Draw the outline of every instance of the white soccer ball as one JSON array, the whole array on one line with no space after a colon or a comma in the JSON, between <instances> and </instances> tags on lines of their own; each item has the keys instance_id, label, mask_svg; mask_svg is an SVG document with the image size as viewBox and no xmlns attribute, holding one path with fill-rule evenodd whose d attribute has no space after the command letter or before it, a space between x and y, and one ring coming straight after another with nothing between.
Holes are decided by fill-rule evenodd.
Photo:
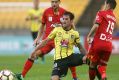
<instances>
[{"instance_id":1,"label":"white soccer ball","mask_svg":"<svg viewBox=\"0 0 119 80\"><path fill-rule=\"evenodd\" d=\"M3 70L1 71L0 72L0 80L15 80L14 77L14 73L9 70Z\"/></svg>"}]
</instances>

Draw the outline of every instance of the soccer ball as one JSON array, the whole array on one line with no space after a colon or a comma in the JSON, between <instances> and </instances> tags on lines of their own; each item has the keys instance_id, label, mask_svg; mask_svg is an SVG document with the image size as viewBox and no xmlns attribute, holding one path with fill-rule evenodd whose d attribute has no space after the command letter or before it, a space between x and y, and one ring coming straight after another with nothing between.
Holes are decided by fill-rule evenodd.
<instances>
[{"instance_id":1,"label":"soccer ball","mask_svg":"<svg viewBox=\"0 0 119 80\"><path fill-rule=\"evenodd\" d=\"M3 70L1 71L0 72L0 80L15 80L13 75L15 74L9 70Z\"/></svg>"}]
</instances>

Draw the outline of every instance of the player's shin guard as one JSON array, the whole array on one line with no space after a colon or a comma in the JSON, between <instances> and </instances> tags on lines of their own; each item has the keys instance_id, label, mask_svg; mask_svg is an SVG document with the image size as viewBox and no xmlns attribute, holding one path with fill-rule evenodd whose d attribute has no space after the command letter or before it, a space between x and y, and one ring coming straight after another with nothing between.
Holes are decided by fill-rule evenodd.
<instances>
[{"instance_id":1,"label":"player's shin guard","mask_svg":"<svg viewBox=\"0 0 119 80\"><path fill-rule=\"evenodd\" d=\"M89 76L90 80L94 80L96 75L96 69L91 67L89 67Z\"/></svg>"},{"instance_id":2,"label":"player's shin guard","mask_svg":"<svg viewBox=\"0 0 119 80\"><path fill-rule=\"evenodd\" d=\"M98 70L101 75L102 80L105 80L106 78L106 66L99 65L98 68Z\"/></svg>"},{"instance_id":3,"label":"player's shin guard","mask_svg":"<svg viewBox=\"0 0 119 80\"><path fill-rule=\"evenodd\" d=\"M70 68L72 75L73 78L77 78L76 71L76 67L70 67Z\"/></svg>"},{"instance_id":4,"label":"player's shin guard","mask_svg":"<svg viewBox=\"0 0 119 80\"><path fill-rule=\"evenodd\" d=\"M27 73L31 68L34 62L33 60L29 59L28 59L25 64L22 72L22 75L24 78Z\"/></svg>"}]
</instances>

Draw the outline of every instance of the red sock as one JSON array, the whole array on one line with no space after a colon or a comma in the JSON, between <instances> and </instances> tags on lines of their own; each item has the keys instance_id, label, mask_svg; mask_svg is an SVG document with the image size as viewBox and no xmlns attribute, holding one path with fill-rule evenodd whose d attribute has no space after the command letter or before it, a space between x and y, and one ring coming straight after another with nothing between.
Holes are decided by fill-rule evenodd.
<instances>
[{"instance_id":1,"label":"red sock","mask_svg":"<svg viewBox=\"0 0 119 80\"><path fill-rule=\"evenodd\" d=\"M90 80L94 80L96 75L96 71L95 68L90 68L89 66L89 76Z\"/></svg>"},{"instance_id":2,"label":"red sock","mask_svg":"<svg viewBox=\"0 0 119 80\"><path fill-rule=\"evenodd\" d=\"M29 59L28 59L25 64L24 67L23 72L22 70L22 75L24 78L27 73L31 68L34 62L33 60Z\"/></svg>"},{"instance_id":3,"label":"red sock","mask_svg":"<svg viewBox=\"0 0 119 80\"><path fill-rule=\"evenodd\" d=\"M73 78L77 78L76 71L76 67L70 67L70 68L72 75Z\"/></svg>"},{"instance_id":4,"label":"red sock","mask_svg":"<svg viewBox=\"0 0 119 80\"><path fill-rule=\"evenodd\" d=\"M98 66L98 70L101 75L102 79L103 80L105 77L106 79L106 66L100 66L102 65Z\"/></svg>"}]
</instances>

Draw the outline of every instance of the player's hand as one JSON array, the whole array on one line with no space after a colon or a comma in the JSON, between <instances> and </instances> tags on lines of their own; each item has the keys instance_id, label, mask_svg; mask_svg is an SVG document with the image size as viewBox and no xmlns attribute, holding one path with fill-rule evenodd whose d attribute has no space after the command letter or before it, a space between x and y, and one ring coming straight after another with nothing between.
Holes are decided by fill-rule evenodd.
<instances>
[{"instance_id":1,"label":"player's hand","mask_svg":"<svg viewBox=\"0 0 119 80\"><path fill-rule=\"evenodd\" d=\"M92 43L92 38L91 37L87 37L87 41L89 45L90 44Z\"/></svg>"},{"instance_id":2,"label":"player's hand","mask_svg":"<svg viewBox=\"0 0 119 80\"><path fill-rule=\"evenodd\" d=\"M34 45L36 47L39 43L39 39L36 38L34 41L33 47Z\"/></svg>"},{"instance_id":3,"label":"player's hand","mask_svg":"<svg viewBox=\"0 0 119 80\"><path fill-rule=\"evenodd\" d=\"M86 64L87 55L85 55L82 60L83 60L83 63Z\"/></svg>"}]
</instances>

